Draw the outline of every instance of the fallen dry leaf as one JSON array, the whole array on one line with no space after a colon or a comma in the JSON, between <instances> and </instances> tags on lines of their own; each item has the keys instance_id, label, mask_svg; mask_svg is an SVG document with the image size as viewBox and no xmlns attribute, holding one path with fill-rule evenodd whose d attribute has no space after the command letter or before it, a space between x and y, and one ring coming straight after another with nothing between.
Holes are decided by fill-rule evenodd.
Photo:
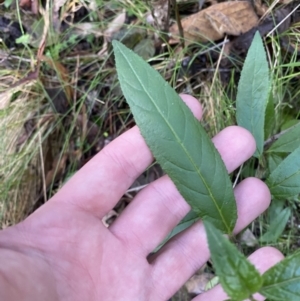
<instances>
[{"instance_id":1,"label":"fallen dry leaf","mask_svg":"<svg viewBox=\"0 0 300 301\"><path fill-rule=\"evenodd\" d=\"M169 13L170 9L169 5L170 5L168 0L159 0L151 3L152 5L152 15L155 21L155 25L157 29L158 30L165 31L169 21Z\"/></svg>"},{"instance_id":2,"label":"fallen dry leaf","mask_svg":"<svg viewBox=\"0 0 300 301\"><path fill-rule=\"evenodd\" d=\"M102 219L102 222L104 226L108 228L113 221L118 217L118 213L114 210L109 211Z\"/></svg>"},{"instance_id":3,"label":"fallen dry leaf","mask_svg":"<svg viewBox=\"0 0 300 301\"><path fill-rule=\"evenodd\" d=\"M37 112L33 112L29 118L25 121L24 126L24 130L18 138L17 141L16 145L16 149L17 153L19 151L21 146L29 139L31 138L33 133L37 130L37 127L41 127L42 126L47 122L47 123L53 120L54 119L54 115L52 114L47 114L37 122L36 123L37 117Z\"/></svg>"},{"instance_id":4,"label":"fallen dry leaf","mask_svg":"<svg viewBox=\"0 0 300 301\"><path fill-rule=\"evenodd\" d=\"M258 24L258 18L250 2L244 1L239 1L233 2L224 2L213 5L206 9L199 11L199 12L181 20L182 26L184 31L184 35L187 45L196 42L204 42L220 40L227 34L237 36L250 30ZM179 35L178 26L173 24L170 29L172 39L177 39Z\"/></svg>"},{"instance_id":5,"label":"fallen dry leaf","mask_svg":"<svg viewBox=\"0 0 300 301\"><path fill-rule=\"evenodd\" d=\"M124 9L120 14L119 14L108 24L107 28L104 33L105 38L109 40L111 40L110 39L114 33L118 32L122 27L125 23L126 19L126 13Z\"/></svg>"},{"instance_id":6,"label":"fallen dry leaf","mask_svg":"<svg viewBox=\"0 0 300 301\"><path fill-rule=\"evenodd\" d=\"M257 239L256 238L253 233L252 233L250 229L247 229L242 233L241 238L241 242L245 243L247 246L252 247L256 246L258 243Z\"/></svg>"},{"instance_id":7,"label":"fallen dry leaf","mask_svg":"<svg viewBox=\"0 0 300 301\"><path fill-rule=\"evenodd\" d=\"M290 18L286 18L289 14L289 10L283 8L278 10L277 10L272 14L266 16L263 21L259 23L259 25L253 28L247 32L233 39L230 43L230 47L231 51L239 55L246 52L250 46L256 31L259 31L262 37L271 34L276 28L276 33L281 34L287 30L290 26ZM291 47L286 35L281 35L280 39L283 49L287 49L287 48ZM291 51L293 54L293 46Z\"/></svg>"},{"instance_id":8,"label":"fallen dry leaf","mask_svg":"<svg viewBox=\"0 0 300 301\"><path fill-rule=\"evenodd\" d=\"M268 10L268 8L266 4L261 1L263 0L253 0L253 4L256 12L259 17L260 17L266 14L267 10Z\"/></svg>"},{"instance_id":9,"label":"fallen dry leaf","mask_svg":"<svg viewBox=\"0 0 300 301\"><path fill-rule=\"evenodd\" d=\"M14 89L12 88L23 86L21 85L27 84L34 81L38 79L39 75L39 72L38 68L35 68L35 70L28 72L28 74L26 76L19 80L15 83L10 85L9 89Z\"/></svg>"},{"instance_id":10,"label":"fallen dry leaf","mask_svg":"<svg viewBox=\"0 0 300 301\"><path fill-rule=\"evenodd\" d=\"M28 11L30 10L34 15L36 15L38 14L39 6L39 1L37 0L20 0L19 3L20 6L23 10Z\"/></svg>"},{"instance_id":11,"label":"fallen dry leaf","mask_svg":"<svg viewBox=\"0 0 300 301\"><path fill-rule=\"evenodd\" d=\"M51 18L52 16L52 25L55 30L59 32L61 24L60 15L60 11L62 7L66 4L67 0L57 0L53 1L52 13Z\"/></svg>"},{"instance_id":12,"label":"fallen dry leaf","mask_svg":"<svg viewBox=\"0 0 300 301\"><path fill-rule=\"evenodd\" d=\"M56 60L49 59L47 56L41 56L42 61L48 64L48 66L57 72L57 75L60 80L60 82L65 83L63 86L59 85L55 87L48 86L47 81L43 78L42 80L47 91L49 95L53 102L55 108L57 112L64 114L69 110L70 104L72 104L74 93L73 89L71 84L67 85L71 80L67 68L63 64Z\"/></svg>"},{"instance_id":13,"label":"fallen dry leaf","mask_svg":"<svg viewBox=\"0 0 300 301\"><path fill-rule=\"evenodd\" d=\"M185 286L189 294L198 295L204 292L208 283L214 276L213 274L207 273L203 273L199 275L195 275L188 280L185 284Z\"/></svg>"},{"instance_id":14,"label":"fallen dry leaf","mask_svg":"<svg viewBox=\"0 0 300 301\"><path fill-rule=\"evenodd\" d=\"M51 169L46 172L45 181L45 186L47 190L49 189L50 185L60 178L66 166L66 162L68 158L68 154L58 154L54 159L52 163L51 161Z\"/></svg>"},{"instance_id":15,"label":"fallen dry leaf","mask_svg":"<svg viewBox=\"0 0 300 301\"><path fill-rule=\"evenodd\" d=\"M121 30L122 26L125 24L126 18L126 13L124 9L121 13L114 18L108 25L108 26L104 33L104 43L102 49L98 54L99 56L103 56L107 54L108 43L111 42L112 36Z\"/></svg>"}]
</instances>

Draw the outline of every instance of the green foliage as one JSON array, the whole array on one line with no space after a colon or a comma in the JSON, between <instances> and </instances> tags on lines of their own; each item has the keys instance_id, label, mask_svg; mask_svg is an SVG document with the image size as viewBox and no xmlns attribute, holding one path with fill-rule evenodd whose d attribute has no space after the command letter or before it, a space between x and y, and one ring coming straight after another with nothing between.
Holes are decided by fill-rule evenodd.
<instances>
[{"instance_id":1,"label":"green foliage","mask_svg":"<svg viewBox=\"0 0 300 301\"><path fill-rule=\"evenodd\" d=\"M237 214L232 185L223 162L220 156L203 128L187 106L183 103L178 95L163 79L158 72L153 69L142 59L119 42L114 41L113 45L118 75L121 87L134 116L136 122L145 140L157 161L175 184L181 194L199 216L205 220L209 220L218 228L227 233L231 233L236 222Z\"/></svg>"},{"instance_id":2,"label":"green foliage","mask_svg":"<svg viewBox=\"0 0 300 301\"><path fill-rule=\"evenodd\" d=\"M286 258L271 268L261 276L252 264L237 250L235 246L226 239L218 229L208 222L204 221L210 251L214 266L223 288L231 299L237 301L241 301L251 297L254 293L258 292L270 299L275 300L281 300L298 301L300 298L300 251Z\"/></svg>"},{"instance_id":3,"label":"green foliage","mask_svg":"<svg viewBox=\"0 0 300 301\"><path fill-rule=\"evenodd\" d=\"M261 288L262 282L260 274L244 255L239 252L234 245L229 242L222 234L221 232L216 229L208 222L204 222L210 251L212 260L221 284L226 293L233 299L237 301L241 301L244 300L256 292Z\"/></svg>"},{"instance_id":4,"label":"green foliage","mask_svg":"<svg viewBox=\"0 0 300 301\"><path fill-rule=\"evenodd\" d=\"M113 44L120 85L142 134L157 161L173 181L183 197L191 205L192 210L169 234L160 247L170 238L189 227L201 217L205 225L210 252L219 281L231 300L240 301L249 298L254 301L253 294L258 292L273 300L300 300L300 252L288 257L261 276L255 268L236 248L232 243L223 236L222 232L231 233L236 221L236 210L232 187L225 167L219 155L202 127L176 93L161 77L161 76L137 55L115 40ZM267 243L276 242L282 234L291 215L291 208L284 208L284 200L300 193L300 128L299 124L278 135L279 139L275 141L277 136L272 137L276 132L276 122L275 101L272 95L268 97L270 86L268 62L260 35L256 33L246 59L239 84L236 105L236 118L239 125L249 130L255 138L257 147L254 160L244 166L243 175L247 166L257 175L269 175L266 182L274 198L272 205L268 212L268 229L260 238L260 242ZM264 152L264 147L270 148Z\"/></svg>"},{"instance_id":5,"label":"green foliage","mask_svg":"<svg viewBox=\"0 0 300 301\"><path fill-rule=\"evenodd\" d=\"M270 219L270 224L268 230L264 235L260 237L260 241L269 243L274 242L278 239L284 230L284 228L285 228L291 213L291 212L290 208L286 208L276 214L277 215Z\"/></svg>"},{"instance_id":6,"label":"green foliage","mask_svg":"<svg viewBox=\"0 0 300 301\"><path fill-rule=\"evenodd\" d=\"M288 157L283 160L273 172L272 172L267 180L267 183L272 194L276 199L282 199L295 196L300 193L300 147L299 147L291 153Z\"/></svg>"},{"instance_id":7,"label":"green foliage","mask_svg":"<svg viewBox=\"0 0 300 301\"><path fill-rule=\"evenodd\" d=\"M13 2L13 0L5 0L4 2L4 6L7 8L9 8Z\"/></svg>"},{"instance_id":8,"label":"green foliage","mask_svg":"<svg viewBox=\"0 0 300 301\"><path fill-rule=\"evenodd\" d=\"M277 141L274 142L268 151L268 152L285 153L293 152L294 150L300 146L300 123L298 123L298 124L292 127L279 137Z\"/></svg>"},{"instance_id":9,"label":"green foliage","mask_svg":"<svg viewBox=\"0 0 300 301\"><path fill-rule=\"evenodd\" d=\"M270 137L273 133L275 125L275 114L274 101L272 95L270 95L267 105L266 110L265 116L264 135L265 139Z\"/></svg>"},{"instance_id":10,"label":"green foliage","mask_svg":"<svg viewBox=\"0 0 300 301\"><path fill-rule=\"evenodd\" d=\"M270 173L272 173L277 167L284 159L280 154L273 153L268 155L268 168Z\"/></svg>"},{"instance_id":11,"label":"green foliage","mask_svg":"<svg viewBox=\"0 0 300 301\"><path fill-rule=\"evenodd\" d=\"M297 252L280 262L263 274L263 286L260 292L265 296L273 300L277 300L300 301L300 252Z\"/></svg>"},{"instance_id":12,"label":"green foliage","mask_svg":"<svg viewBox=\"0 0 300 301\"><path fill-rule=\"evenodd\" d=\"M253 41L247 55L240 78L236 102L236 106L237 114L236 112L237 123L251 132L255 139L257 148L254 156L259 157L262 155L264 144L264 136L265 114L270 84L268 63L266 59L266 55L262 41L258 32L257 32L254 37Z\"/></svg>"},{"instance_id":13,"label":"green foliage","mask_svg":"<svg viewBox=\"0 0 300 301\"><path fill-rule=\"evenodd\" d=\"M30 44L30 40L31 38L29 34L25 34L16 39L16 43L19 44L28 45Z\"/></svg>"}]
</instances>

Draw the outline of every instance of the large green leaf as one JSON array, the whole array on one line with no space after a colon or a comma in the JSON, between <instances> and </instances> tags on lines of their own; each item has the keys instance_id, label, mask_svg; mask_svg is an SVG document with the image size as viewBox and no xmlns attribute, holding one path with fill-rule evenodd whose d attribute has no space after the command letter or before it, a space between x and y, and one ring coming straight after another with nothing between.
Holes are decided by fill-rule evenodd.
<instances>
[{"instance_id":1,"label":"large green leaf","mask_svg":"<svg viewBox=\"0 0 300 301\"><path fill-rule=\"evenodd\" d=\"M156 159L163 169L170 177L183 197L200 217L210 220L216 227L228 233L232 231L236 221L237 215L232 185L225 166L220 156L203 128L187 106L183 102L178 95L161 76L142 59L119 42L114 41L113 43L118 75L121 87L134 116L136 122L140 129L141 133Z\"/></svg>"},{"instance_id":2,"label":"large green leaf","mask_svg":"<svg viewBox=\"0 0 300 301\"><path fill-rule=\"evenodd\" d=\"M211 224L206 221L204 221L208 242L212 260L221 284L225 292L233 299L239 301L245 300L250 296L255 293L261 288L262 282L261 276L254 266L248 261L246 257L237 250L235 246L228 241L222 234L222 233L215 228Z\"/></svg>"},{"instance_id":3,"label":"large green leaf","mask_svg":"<svg viewBox=\"0 0 300 301\"><path fill-rule=\"evenodd\" d=\"M281 162L278 166L270 175L266 182L270 190L272 195L277 199L283 199L288 197L292 197L300 193L300 147L299 147Z\"/></svg>"},{"instance_id":4,"label":"large green leaf","mask_svg":"<svg viewBox=\"0 0 300 301\"><path fill-rule=\"evenodd\" d=\"M260 293L269 298L273 300L288 301L300 301L300 252L298 252L286 258L274 266L262 275L263 281L263 286Z\"/></svg>"},{"instance_id":5,"label":"large green leaf","mask_svg":"<svg viewBox=\"0 0 300 301\"><path fill-rule=\"evenodd\" d=\"M277 141L275 141L269 149L268 152L275 152L279 153L284 152L292 152L297 148L300 146L300 123L298 123L298 124L292 127L279 137Z\"/></svg>"},{"instance_id":6,"label":"large green leaf","mask_svg":"<svg viewBox=\"0 0 300 301\"><path fill-rule=\"evenodd\" d=\"M236 106L237 114L236 112L237 123L251 132L255 139L257 148L255 154L257 158L263 153L264 139L264 126L265 114L270 84L268 64L266 57L266 55L262 41L258 32L256 32L244 64L239 83L236 102Z\"/></svg>"}]
</instances>

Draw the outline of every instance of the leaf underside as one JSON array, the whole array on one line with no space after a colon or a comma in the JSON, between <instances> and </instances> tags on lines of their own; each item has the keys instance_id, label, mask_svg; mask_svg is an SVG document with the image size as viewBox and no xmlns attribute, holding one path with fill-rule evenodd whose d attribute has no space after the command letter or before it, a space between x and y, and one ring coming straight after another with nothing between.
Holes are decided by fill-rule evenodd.
<instances>
[{"instance_id":1,"label":"leaf underside","mask_svg":"<svg viewBox=\"0 0 300 301\"><path fill-rule=\"evenodd\" d=\"M157 161L172 180L183 197L191 206L194 211L202 218L210 221L218 228L227 233L232 232L237 217L236 208L231 181L221 158L205 131L189 109L174 90L164 80L157 71L152 68L142 59L119 42L113 41L114 52L120 85L142 135Z\"/></svg>"}]
</instances>

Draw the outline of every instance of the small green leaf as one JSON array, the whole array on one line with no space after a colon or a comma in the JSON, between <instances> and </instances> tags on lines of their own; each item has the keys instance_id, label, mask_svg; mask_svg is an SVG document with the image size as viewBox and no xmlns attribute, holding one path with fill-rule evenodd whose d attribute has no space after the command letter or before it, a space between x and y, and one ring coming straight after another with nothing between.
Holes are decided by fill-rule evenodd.
<instances>
[{"instance_id":1,"label":"small green leaf","mask_svg":"<svg viewBox=\"0 0 300 301\"><path fill-rule=\"evenodd\" d=\"M236 116L238 125L245 128L251 132L255 139L257 148L254 156L258 157L263 153L264 139L264 126L266 105L267 105L269 89L270 85L268 64L263 44L259 33L256 32L244 64L239 83L236 102L236 108L237 112Z\"/></svg>"},{"instance_id":2,"label":"small green leaf","mask_svg":"<svg viewBox=\"0 0 300 301\"><path fill-rule=\"evenodd\" d=\"M295 150L279 164L277 168L272 172L266 182L270 190L272 195L277 199L282 199L295 196L300 193L300 147Z\"/></svg>"},{"instance_id":3,"label":"small green leaf","mask_svg":"<svg viewBox=\"0 0 300 301\"><path fill-rule=\"evenodd\" d=\"M31 42L30 41L31 38L29 34L25 34L16 39L16 43L19 44L27 45Z\"/></svg>"},{"instance_id":4,"label":"small green leaf","mask_svg":"<svg viewBox=\"0 0 300 301\"><path fill-rule=\"evenodd\" d=\"M254 266L248 261L246 257L237 250L235 246L228 241L222 234L221 232L214 228L214 226L208 222L204 221L208 242L212 260L221 284L224 290L230 298L240 301L247 299L250 296L255 293L261 288L262 282L261 276Z\"/></svg>"},{"instance_id":5,"label":"small green leaf","mask_svg":"<svg viewBox=\"0 0 300 301\"><path fill-rule=\"evenodd\" d=\"M5 0L4 3L5 8L9 8L11 5L13 1L14 0Z\"/></svg>"},{"instance_id":6,"label":"small green leaf","mask_svg":"<svg viewBox=\"0 0 300 301\"><path fill-rule=\"evenodd\" d=\"M287 223L290 216L291 212L289 208L286 208L280 212L275 218L270 221L270 224L268 230L264 235L260 237L260 242L265 242L269 243L274 242L279 238L283 231Z\"/></svg>"},{"instance_id":7,"label":"small green leaf","mask_svg":"<svg viewBox=\"0 0 300 301\"><path fill-rule=\"evenodd\" d=\"M142 59L119 42L113 41L118 75L121 87L134 116L136 123L139 127L141 133L157 161L172 180L183 197L190 204L192 208L201 218L209 220L218 228L228 233L232 231L236 221L237 215L232 185L225 166L220 156L202 126L178 95L163 79L158 72L153 69Z\"/></svg>"},{"instance_id":8,"label":"small green leaf","mask_svg":"<svg viewBox=\"0 0 300 301\"><path fill-rule=\"evenodd\" d=\"M262 276L263 280L263 285L260 293L269 298L273 300L284 301L282 300L291 301L300 301L300 252L296 253L287 257L282 261L277 264L271 268Z\"/></svg>"},{"instance_id":9,"label":"small green leaf","mask_svg":"<svg viewBox=\"0 0 300 301\"><path fill-rule=\"evenodd\" d=\"M268 150L268 152L275 152L279 153L284 152L292 152L297 148L300 146L300 123L298 123L298 124L292 127L279 137L277 141L276 140Z\"/></svg>"}]
</instances>

